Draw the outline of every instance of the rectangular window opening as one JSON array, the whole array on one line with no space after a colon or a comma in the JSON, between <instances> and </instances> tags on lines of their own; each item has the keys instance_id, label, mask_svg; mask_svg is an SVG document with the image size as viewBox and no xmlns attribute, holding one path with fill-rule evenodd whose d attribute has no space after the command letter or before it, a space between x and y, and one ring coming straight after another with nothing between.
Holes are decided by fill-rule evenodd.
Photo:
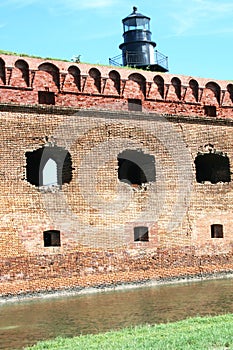
<instances>
[{"instance_id":1,"label":"rectangular window opening","mask_svg":"<svg viewBox=\"0 0 233 350\"><path fill-rule=\"evenodd\" d=\"M216 110L216 106L210 106L206 105L205 107L204 105L204 112L206 116L212 117L216 117L217 115Z\"/></svg>"},{"instance_id":2,"label":"rectangular window opening","mask_svg":"<svg viewBox=\"0 0 233 350\"><path fill-rule=\"evenodd\" d=\"M127 149L122 152L118 154L118 179L121 181L126 183L130 185L137 185L141 186L141 185L146 183L155 181L155 159L153 155L147 154L140 150L133 150Z\"/></svg>"},{"instance_id":3,"label":"rectangular window opening","mask_svg":"<svg viewBox=\"0 0 233 350\"><path fill-rule=\"evenodd\" d=\"M56 230L47 230L49 231L44 231L43 234L44 243L44 247L57 246L61 246L60 237L60 231Z\"/></svg>"},{"instance_id":4,"label":"rectangular window opening","mask_svg":"<svg viewBox=\"0 0 233 350\"><path fill-rule=\"evenodd\" d=\"M54 92L44 91L38 91L38 98L39 104L55 105L55 94Z\"/></svg>"},{"instance_id":5,"label":"rectangular window opening","mask_svg":"<svg viewBox=\"0 0 233 350\"><path fill-rule=\"evenodd\" d=\"M142 109L142 101L139 99L128 99L128 110L131 111L140 111L141 113Z\"/></svg>"},{"instance_id":6,"label":"rectangular window opening","mask_svg":"<svg viewBox=\"0 0 233 350\"><path fill-rule=\"evenodd\" d=\"M149 236L148 227L144 226L137 226L139 227L134 227L134 241L136 242L140 241L144 242L148 242L149 240Z\"/></svg>"},{"instance_id":7,"label":"rectangular window opening","mask_svg":"<svg viewBox=\"0 0 233 350\"><path fill-rule=\"evenodd\" d=\"M223 225L219 224L215 224L211 225L211 238L223 238Z\"/></svg>"}]
</instances>

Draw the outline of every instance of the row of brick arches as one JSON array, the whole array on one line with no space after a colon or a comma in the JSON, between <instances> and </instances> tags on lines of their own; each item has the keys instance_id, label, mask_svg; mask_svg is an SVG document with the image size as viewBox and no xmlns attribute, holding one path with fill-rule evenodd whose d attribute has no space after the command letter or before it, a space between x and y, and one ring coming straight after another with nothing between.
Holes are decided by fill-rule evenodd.
<instances>
[{"instance_id":1,"label":"row of brick arches","mask_svg":"<svg viewBox=\"0 0 233 350\"><path fill-rule=\"evenodd\" d=\"M125 83L122 79L120 73L116 70L111 70L106 77L102 77L100 69L92 68L88 71L88 76L84 76L77 65L71 65L66 72L61 72L55 64L48 62L43 63L38 66L36 70L31 70L27 62L22 59L16 60L14 67L6 67L4 60L0 57L0 84L18 87L34 87L39 91L45 91L46 89L54 93L63 91L83 92L88 84L88 78L92 81L93 92L100 93L104 93L107 80L112 81L107 90L115 95L124 95L125 87ZM167 98L167 83L161 75L154 76L153 81L149 83L142 73L133 73L128 76L128 80L137 85L142 96L146 99L150 94L154 95L152 90L156 87L156 95L163 100ZM198 102L202 97L203 89L195 79L190 79L188 85L184 88L181 80L177 77L172 77L170 83L173 88L175 96L177 100L185 100L185 95L188 87L192 93L194 101ZM205 85L205 89L209 90L211 95L216 101L216 103L221 104L221 98L222 92L220 86L215 82L209 82ZM231 101L233 101L233 84L227 84L226 90L229 94ZM51 98L48 103L44 97L38 96L40 103L54 104ZM210 96L207 92L206 97Z\"/></svg>"}]
</instances>

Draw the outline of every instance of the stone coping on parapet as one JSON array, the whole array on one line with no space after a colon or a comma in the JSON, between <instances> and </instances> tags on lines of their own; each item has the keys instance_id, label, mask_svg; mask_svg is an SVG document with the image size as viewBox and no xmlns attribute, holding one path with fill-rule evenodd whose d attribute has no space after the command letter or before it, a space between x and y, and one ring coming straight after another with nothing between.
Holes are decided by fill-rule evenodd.
<instances>
[{"instance_id":1,"label":"stone coping on parapet","mask_svg":"<svg viewBox=\"0 0 233 350\"><path fill-rule=\"evenodd\" d=\"M73 287L61 289L48 290L35 292L21 293L15 295L11 294L0 295L0 306L7 303L29 302L32 301L46 299L51 299L65 297L72 297L82 295L88 295L92 294L119 291L130 290L139 288L152 287L157 287L162 285L181 284L201 282L213 280L228 279L233 279L233 270L227 271L189 275L173 276L165 278L153 279L142 280L133 282L126 283L108 284L103 284L91 287Z\"/></svg>"}]
</instances>

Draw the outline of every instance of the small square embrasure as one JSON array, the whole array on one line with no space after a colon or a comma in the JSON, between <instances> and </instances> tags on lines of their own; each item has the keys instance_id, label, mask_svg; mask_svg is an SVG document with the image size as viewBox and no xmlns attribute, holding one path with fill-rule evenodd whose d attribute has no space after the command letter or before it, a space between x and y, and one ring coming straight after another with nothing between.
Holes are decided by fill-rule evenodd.
<instances>
[{"instance_id":1,"label":"small square embrasure","mask_svg":"<svg viewBox=\"0 0 233 350\"><path fill-rule=\"evenodd\" d=\"M134 241L141 241L146 242L144 241L149 241L149 236L148 227L144 226L139 226L134 228Z\"/></svg>"},{"instance_id":2,"label":"small square embrasure","mask_svg":"<svg viewBox=\"0 0 233 350\"><path fill-rule=\"evenodd\" d=\"M61 245L60 240L60 231L56 230L48 230L43 232L44 243L44 247L56 246L60 246Z\"/></svg>"},{"instance_id":3,"label":"small square embrasure","mask_svg":"<svg viewBox=\"0 0 233 350\"><path fill-rule=\"evenodd\" d=\"M223 238L223 225L219 224L215 224L211 225L211 238Z\"/></svg>"}]
</instances>

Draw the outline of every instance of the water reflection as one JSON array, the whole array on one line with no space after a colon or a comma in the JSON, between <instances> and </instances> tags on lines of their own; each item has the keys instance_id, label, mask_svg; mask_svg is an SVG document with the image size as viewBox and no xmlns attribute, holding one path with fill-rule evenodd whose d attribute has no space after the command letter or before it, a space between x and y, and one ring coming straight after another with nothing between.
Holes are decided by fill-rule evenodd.
<instances>
[{"instance_id":1,"label":"water reflection","mask_svg":"<svg viewBox=\"0 0 233 350\"><path fill-rule=\"evenodd\" d=\"M233 312L232 291L232 279L209 281L162 286L141 288L129 290L71 297L38 300L0 305L0 349L21 349L27 345L34 344L37 340L53 338L60 335L70 337L81 334L102 332L111 329L117 329L128 326L148 323L152 324L162 322L173 321L197 315L214 315Z\"/></svg>"}]
</instances>

